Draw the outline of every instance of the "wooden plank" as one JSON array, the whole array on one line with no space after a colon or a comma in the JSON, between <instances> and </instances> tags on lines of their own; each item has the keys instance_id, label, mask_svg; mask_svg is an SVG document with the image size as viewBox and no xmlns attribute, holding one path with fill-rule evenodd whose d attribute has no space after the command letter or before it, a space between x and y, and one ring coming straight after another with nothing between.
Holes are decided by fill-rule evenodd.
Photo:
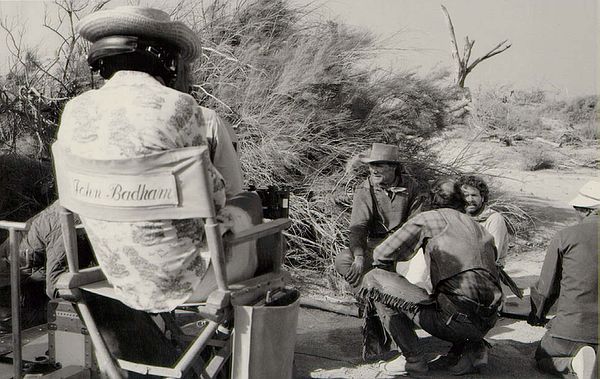
<instances>
[{"instance_id":1,"label":"wooden plank","mask_svg":"<svg viewBox=\"0 0 600 379\"><path fill-rule=\"evenodd\" d=\"M227 344L215 354L215 355L210 361L205 370L209 378L215 378L231 355L231 337Z\"/></svg>"},{"instance_id":2,"label":"wooden plank","mask_svg":"<svg viewBox=\"0 0 600 379\"><path fill-rule=\"evenodd\" d=\"M336 304L308 297L300 297L300 305L307 308L313 308L327 311L349 316L358 317L358 309L356 305Z\"/></svg>"}]
</instances>

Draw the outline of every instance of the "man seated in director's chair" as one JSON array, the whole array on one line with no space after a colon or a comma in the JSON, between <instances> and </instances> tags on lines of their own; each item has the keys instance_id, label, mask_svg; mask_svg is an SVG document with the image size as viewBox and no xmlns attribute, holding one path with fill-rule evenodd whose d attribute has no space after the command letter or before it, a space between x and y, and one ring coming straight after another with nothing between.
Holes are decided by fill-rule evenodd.
<instances>
[{"instance_id":1,"label":"man seated in director's chair","mask_svg":"<svg viewBox=\"0 0 600 379\"><path fill-rule=\"evenodd\" d=\"M69 101L65 107L53 152L61 207L61 219L69 270L57 283L59 296L73 303L91 338L99 370L104 377L122 377L124 370L163 377L181 377L192 373L202 377L215 377L231 353L231 343L221 344L224 348L203 365L199 354L222 326L232 326L232 305L248 305L272 291L283 290L285 275L281 270L282 250L281 231L289 226L289 220L281 219L262 224L262 208L256 196L244 194L225 202L225 181L210 161L206 143L207 127L218 118L213 111L198 106L193 97L177 90L186 88L186 70L201 50L198 38L184 23L171 21L167 14L157 9L129 6L95 12L80 21L78 29L82 37L92 42L87 62L107 80L102 89L89 91ZM208 321L201 334L191 343L184 341L178 350L150 321L148 314L168 314L182 305L197 309ZM80 215L100 267L80 270L78 266L72 211ZM271 261L261 268L256 250L258 239L262 250L273 254ZM135 351L151 360L141 363L126 361ZM171 317L165 317L165 326L176 326ZM174 357L179 350L185 351L181 358ZM267 272L255 277L257 270ZM171 335L181 334L175 328Z\"/></svg>"}]
</instances>

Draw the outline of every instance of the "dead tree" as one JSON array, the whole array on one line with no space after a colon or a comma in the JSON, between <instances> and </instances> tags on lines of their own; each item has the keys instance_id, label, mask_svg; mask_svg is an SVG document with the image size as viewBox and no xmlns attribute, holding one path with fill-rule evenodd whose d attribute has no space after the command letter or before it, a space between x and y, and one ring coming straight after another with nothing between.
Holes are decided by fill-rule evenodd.
<instances>
[{"instance_id":1,"label":"dead tree","mask_svg":"<svg viewBox=\"0 0 600 379\"><path fill-rule=\"evenodd\" d=\"M506 50L512 46L507 40L502 41L486 54L478 58L469 65L469 61L475 40L470 40L468 36L465 37L465 44L463 50L462 57L459 53L459 48L457 43L453 25L449 14L446 8L442 5L441 6L449 29L452 55L454 59L456 67L456 83L460 88L464 88L465 80L468 74L480 63L484 60L492 57Z\"/></svg>"}]
</instances>

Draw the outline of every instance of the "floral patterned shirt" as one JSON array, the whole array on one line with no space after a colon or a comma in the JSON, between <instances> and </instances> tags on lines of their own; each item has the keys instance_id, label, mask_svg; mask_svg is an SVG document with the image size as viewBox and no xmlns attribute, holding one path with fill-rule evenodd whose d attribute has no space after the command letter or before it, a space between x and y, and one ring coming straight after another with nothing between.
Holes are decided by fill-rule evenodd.
<instances>
[{"instance_id":1,"label":"floral patterned shirt","mask_svg":"<svg viewBox=\"0 0 600 379\"><path fill-rule=\"evenodd\" d=\"M216 118L204 108L198 106L191 96L166 87L146 73L133 71L119 71L100 89L86 92L68 102L62 114L57 141L71 154L91 159L118 159L142 156L166 150L184 147L206 145L206 134L210 124ZM173 220L159 220L143 222L112 222L81 217L98 261L108 279L123 302L133 308L151 312L170 311L188 298L207 270L210 258L205 245L202 221L197 219ZM213 198L217 211L225 205L225 185L221 174L211 165L209 171L213 189Z\"/></svg>"}]
</instances>

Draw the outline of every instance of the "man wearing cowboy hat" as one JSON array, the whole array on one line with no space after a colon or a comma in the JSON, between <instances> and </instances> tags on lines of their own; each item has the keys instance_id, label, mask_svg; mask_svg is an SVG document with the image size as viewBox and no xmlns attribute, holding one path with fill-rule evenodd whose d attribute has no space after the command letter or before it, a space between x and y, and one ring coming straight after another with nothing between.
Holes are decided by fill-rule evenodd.
<instances>
[{"instance_id":1,"label":"man wearing cowboy hat","mask_svg":"<svg viewBox=\"0 0 600 379\"><path fill-rule=\"evenodd\" d=\"M400 226L412 215L420 209L421 199L416 183L402 173L397 146L388 144L374 143L368 156L359 158L362 162L368 164L370 175L354 193L351 217L349 229L349 248L345 249L336 256L335 263L336 270L355 288L359 285L362 277L372 266L372 251L387 235Z\"/></svg>"},{"instance_id":2,"label":"man wearing cowboy hat","mask_svg":"<svg viewBox=\"0 0 600 379\"><path fill-rule=\"evenodd\" d=\"M535 354L538 368L552 374L565 377L572 377L575 373L579 379L587 379L596 378L596 356L598 349L598 253L600 194L600 181L590 181L581 188L578 194L570 203L577 212L579 223L558 232L549 244L538 282L531 290L531 312L527 323L538 326L546 323L546 315L551 307L557 302L556 316L547 324L547 331L540 342Z\"/></svg>"}]
</instances>

